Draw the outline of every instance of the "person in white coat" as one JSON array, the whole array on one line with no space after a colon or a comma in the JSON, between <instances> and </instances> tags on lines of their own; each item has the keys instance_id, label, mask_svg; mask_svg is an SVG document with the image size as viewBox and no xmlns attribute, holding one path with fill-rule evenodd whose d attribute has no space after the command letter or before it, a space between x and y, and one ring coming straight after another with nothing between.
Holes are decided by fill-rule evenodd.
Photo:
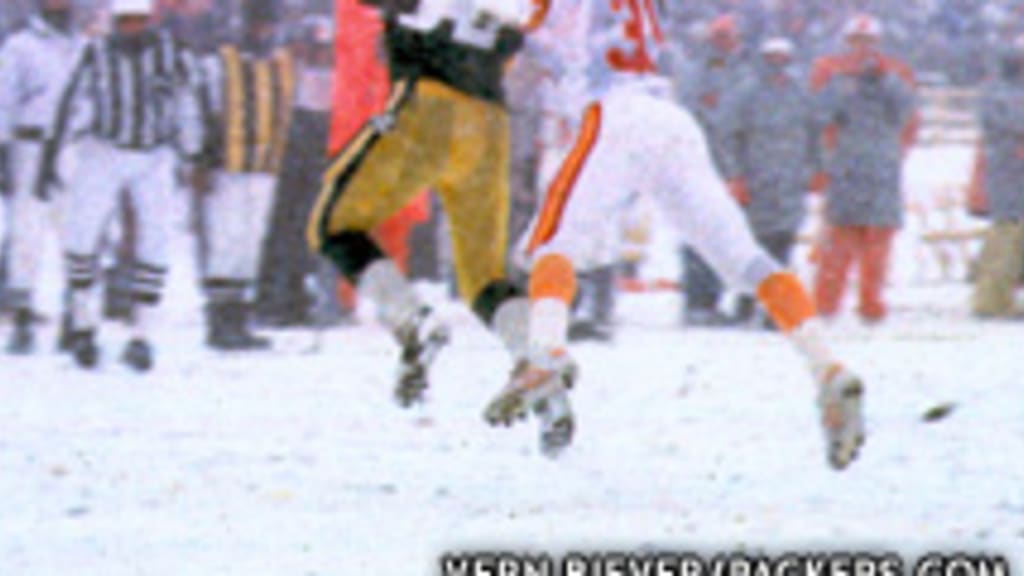
<instances>
[{"instance_id":1,"label":"person in white coat","mask_svg":"<svg viewBox=\"0 0 1024 576\"><path fill-rule=\"evenodd\" d=\"M68 81L72 67L84 43L83 37L73 30L71 0L39 0L37 11L23 28L9 37L0 49L0 188L7 199L9 246L8 276L8 306L13 310L14 324L7 348L9 353L21 355L31 353L35 347L33 301L44 240L58 237L62 189L58 186L39 184L45 144L53 135L52 122L59 99Z\"/></svg>"}]
</instances>

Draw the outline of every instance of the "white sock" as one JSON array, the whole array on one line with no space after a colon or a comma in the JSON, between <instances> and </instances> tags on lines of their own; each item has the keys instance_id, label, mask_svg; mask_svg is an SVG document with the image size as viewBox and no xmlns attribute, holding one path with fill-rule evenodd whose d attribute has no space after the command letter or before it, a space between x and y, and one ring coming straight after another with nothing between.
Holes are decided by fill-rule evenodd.
<instances>
[{"instance_id":1,"label":"white sock","mask_svg":"<svg viewBox=\"0 0 1024 576\"><path fill-rule=\"evenodd\" d=\"M527 297L516 297L508 300L501 304L495 313L492 324L494 332L502 341L513 358L523 358L528 351L530 334L530 303Z\"/></svg>"},{"instance_id":2,"label":"white sock","mask_svg":"<svg viewBox=\"0 0 1024 576\"><path fill-rule=\"evenodd\" d=\"M822 327L820 319L813 318L806 321L789 334L796 347L809 363L816 379L820 379L827 370L836 364L836 360L828 347L822 334Z\"/></svg>"},{"instance_id":3,"label":"white sock","mask_svg":"<svg viewBox=\"0 0 1024 576\"><path fill-rule=\"evenodd\" d=\"M372 264L364 271L358 287L359 296L369 298L375 303L378 319L392 330L397 330L409 321L423 305L409 282L390 259L380 259Z\"/></svg>"},{"instance_id":4,"label":"white sock","mask_svg":"<svg viewBox=\"0 0 1024 576\"><path fill-rule=\"evenodd\" d=\"M568 304L558 298L545 298L531 302L529 318L530 346L533 351L548 351L565 349L567 345L570 311Z\"/></svg>"},{"instance_id":5,"label":"white sock","mask_svg":"<svg viewBox=\"0 0 1024 576\"><path fill-rule=\"evenodd\" d=\"M98 293L95 285L87 289L72 288L70 302L71 307L72 329L76 331L94 330L99 308Z\"/></svg>"},{"instance_id":6,"label":"white sock","mask_svg":"<svg viewBox=\"0 0 1024 576\"><path fill-rule=\"evenodd\" d=\"M154 325L158 317L159 306L150 304L136 304L134 311L134 320L131 333L133 338L140 340L147 341Z\"/></svg>"}]
</instances>

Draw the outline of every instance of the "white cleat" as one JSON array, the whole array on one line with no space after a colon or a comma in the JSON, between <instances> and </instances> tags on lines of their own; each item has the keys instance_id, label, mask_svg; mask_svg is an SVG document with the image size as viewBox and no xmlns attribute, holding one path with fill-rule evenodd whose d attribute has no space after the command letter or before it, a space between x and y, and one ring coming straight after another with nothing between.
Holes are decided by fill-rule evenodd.
<instances>
[{"instance_id":1,"label":"white cleat","mask_svg":"<svg viewBox=\"0 0 1024 576\"><path fill-rule=\"evenodd\" d=\"M511 426L518 420L525 420L531 411L537 416L540 423L540 447L545 456L556 457L572 442L575 429L575 421L568 398L568 390L572 388L577 377L577 365L563 352L540 355L520 361L514 370L508 384L488 405L485 411L485 419L492 426Z\"/></svg>"},{"instance_id":2,"label":"white cleat","mask_svg":"<svg viewBox=\"0 0 1024 576\"><path fill-rule=\"evenodd\" d=\"M865 439L865 429L863 415L864 386L860 378L840 365L832 365L821 375L818 403L821 410L822 424L827 446L829 463L834 469L843 470L856 458Z\"/></svg>"},{"instance_id":3,"label":"white cleat","mask_svg":"<svg viewBox=\"0 0 1024 576\"><path fill-rule=\"evenodd\" d=\"M397 384L394 392L396 400L402 408L407 408L424 401L426 391L429 386L428 369L436 358L441 349L450 342L449 328L438 321L430 308L424 307L419 310L410 322L396 333L401 349Z\"/></svg>"}]
</instances>

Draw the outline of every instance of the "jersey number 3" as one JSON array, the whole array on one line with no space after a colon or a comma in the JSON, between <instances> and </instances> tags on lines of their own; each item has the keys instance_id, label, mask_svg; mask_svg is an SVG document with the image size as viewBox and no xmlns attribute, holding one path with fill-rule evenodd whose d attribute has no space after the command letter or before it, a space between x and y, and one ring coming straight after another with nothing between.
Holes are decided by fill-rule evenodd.
<instances>
[{"instance_id":1,"label":"jersey number 3","mask_svg":"<svg viewBox=\"0 0 1024 576\"><path fill-rule=\"evenodd\" d=\"M628 48L615 47L609 50L606 55L607 63L615 70L636 73L646 73L655 71L656 66L648 45L649 38L660 44L664 39L652 0L609 0L615 13L626 12L623 30Z\"/></svg>"}]
</instances>

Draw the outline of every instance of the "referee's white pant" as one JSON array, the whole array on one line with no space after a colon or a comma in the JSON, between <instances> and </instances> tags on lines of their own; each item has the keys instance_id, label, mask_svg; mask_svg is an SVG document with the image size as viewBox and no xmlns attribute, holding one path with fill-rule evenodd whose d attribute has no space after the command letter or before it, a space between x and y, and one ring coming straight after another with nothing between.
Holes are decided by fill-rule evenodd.
<instances>
[{"instance_id":1,"label":"referee's white pant","mask_svg":"<svg viewBox=\"0 0 1024 576\"><path fill-rule=\"evenodd\" d=\"M251 299L251 289L258 272L269 223L277 182L276 176L262 173L237 173L218 171L213 176L212 187L203 199L204 236L206 244L204 275L206 293L210 303L243 302Z\"/></svg>"},{"instance_id":2,"label":"referee's white pant","mask_svg":"<svg viewBox=\"0 0 1024 576\"><path fill-rule=\"evenodd\" d=\"M98 269L98 254L105 231L123 196L128 198L137 223L137 234L131 278L131 292L134 303L135 337L145 339L162 295L168 264L167 248L171 218L172 198L174 187L174 152L168 148L140 151L119 148L103 141L90 139L81 144L79 150L81 160L68 183L71 190L64 229L68 281L71 288L73 329L77 332L95 329L99 305L98 292L95 288Z\"/></svg>"},{"instance_id":3,"label":"referee's white pant","mask_svg":"<svg viewBox=\"0 0 1024 576\"><path fill-rule=\"evenodd\" d=\"M8 234L9 242L8 283L9 305L15 309L32 309L40 266L47 242L52 240L60 241L61 218L64 194L57 190L50 190L49 200L36 196L36 187L43 151L42 140L18 139L11 146L11 159L13 190L8 205Z\"/></svg>"}]
</instances>

